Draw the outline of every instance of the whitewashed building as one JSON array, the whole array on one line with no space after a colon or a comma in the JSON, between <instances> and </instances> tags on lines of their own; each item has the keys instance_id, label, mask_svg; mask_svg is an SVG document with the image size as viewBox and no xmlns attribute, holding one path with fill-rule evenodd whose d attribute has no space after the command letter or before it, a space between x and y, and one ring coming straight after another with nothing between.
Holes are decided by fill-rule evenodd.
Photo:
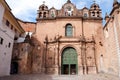
<instances>
[{"instance_id":1,"label":"whitewashed building","mask_svg":"<svg viewBox=\"0 0 120 80\"><path fill-rule=\"evenodd\" d=\"M20 35L24 33L24 31L17 21L16 19L11 12L11 9L10 8L5 1L6 0L0 0L0 76L9 75L10 73L10 69L11 59L13 46L14 40L20 36Z\"/></svg>"}]
</instances>

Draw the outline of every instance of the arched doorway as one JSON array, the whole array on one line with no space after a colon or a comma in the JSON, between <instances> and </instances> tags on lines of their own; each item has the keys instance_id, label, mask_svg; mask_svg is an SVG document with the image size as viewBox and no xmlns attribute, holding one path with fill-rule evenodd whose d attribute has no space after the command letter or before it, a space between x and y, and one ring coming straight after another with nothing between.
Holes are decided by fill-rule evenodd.
<instances>
[{"instance_id":1,"label":"arched doorway","mask_svg":"<svg viewBox=\"0 0 120 80\"><path fill-rule=\"evenodd\" d=\"M62 62L61 66L62 68L61 69L61 73L64 74L68 74L73 75L77 74L78 70L78 66L77 53L75 49L71 47L67 47L69 48L65 48L62 53L62 59L61 57Z\"/></svg>"}]
</instances>

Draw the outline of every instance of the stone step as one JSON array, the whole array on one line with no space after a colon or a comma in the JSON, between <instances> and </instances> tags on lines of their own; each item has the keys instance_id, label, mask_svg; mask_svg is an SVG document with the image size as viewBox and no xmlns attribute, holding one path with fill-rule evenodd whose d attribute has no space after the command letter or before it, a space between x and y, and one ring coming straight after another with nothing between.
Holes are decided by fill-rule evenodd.
<instances>
[{"instance_id":1,"label":"stone step","mask_svg":"<svg viewBox=\"0 0 120 80\"><path fill-rule=\"evenodd\" d=\"M30 74L28 75L14 75L10 76L0 77L0 80L120 80L120 78L116 76L112 75L104 74L88 75L52 75L38 74Z\"/></svg>"}]
</instances>

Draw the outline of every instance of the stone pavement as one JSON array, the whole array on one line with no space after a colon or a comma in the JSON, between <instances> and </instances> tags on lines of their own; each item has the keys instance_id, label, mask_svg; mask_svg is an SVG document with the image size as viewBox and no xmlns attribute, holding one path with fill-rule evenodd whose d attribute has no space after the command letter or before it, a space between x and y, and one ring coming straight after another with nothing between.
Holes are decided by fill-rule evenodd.
<instances>
[{"instance_id":1,"label":"stone pavement","mask_svg":"<svg viewBox=\"0 0 120 80\"><path fill-rule=\"evenodd\" d=\"M37 74L30 74L28 75L14 75L10 76L0 77L0 80L120 80L120 78L119 78L116 76L106 74L102 74L88 75L58 75L60 76L55 75L51 75Z\"/></svg>"}]
</instances>

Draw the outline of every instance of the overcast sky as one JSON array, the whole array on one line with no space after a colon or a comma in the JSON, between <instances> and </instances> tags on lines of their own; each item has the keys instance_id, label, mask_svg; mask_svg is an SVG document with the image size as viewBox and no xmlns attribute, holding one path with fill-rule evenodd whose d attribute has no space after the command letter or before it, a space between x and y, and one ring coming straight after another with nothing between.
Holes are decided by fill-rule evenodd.
<instances>
[{"instance_id":1,"label":"overcast sky","mask_svg":"<svg viewBox=\"0 0 120 80\"><path fill-rule=\"evenodd\" d=\"M35 22L37 11L40 5L44 3L42 2L45 1L45 4L50 8L54 6L56 9L61 9L62 5L65 3L66 3L67 0L6 0L6 1L12 10L12 13L18 18L25 21ZM96 3L99 4L101 9L102 9L102 12L103 18L106 12L109 13L110 13L111 9L112 11L113 0L96 0ZM78 9L80 9L84 7L85 6L89 8L90 8L90 7L93 3L94 0L71 0L71 2L75 4ZM120 3L120 0L118 0L119 1Z\"/></svg>"}]
</instances>

